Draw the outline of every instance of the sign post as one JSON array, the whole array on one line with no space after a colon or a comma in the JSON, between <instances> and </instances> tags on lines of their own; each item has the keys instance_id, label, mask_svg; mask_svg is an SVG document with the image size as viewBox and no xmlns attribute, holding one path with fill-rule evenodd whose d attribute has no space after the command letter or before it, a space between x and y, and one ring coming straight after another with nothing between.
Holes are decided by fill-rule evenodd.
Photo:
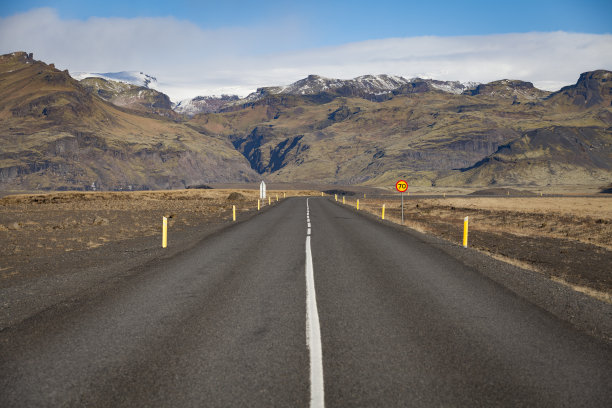
<instances>
[{"instance_id":1,"label":"sign post","mask_svg":"<svg viewBox=\"0 0 612 408\"><path fill-rule=\"evenodd\" d=\"M408 183L404 180L400 180L396 182L396 188L401 194L401 208L402 226L404 223L404 204L403 193L407 191L408 189Z\"/></svg>"}]
</instances>

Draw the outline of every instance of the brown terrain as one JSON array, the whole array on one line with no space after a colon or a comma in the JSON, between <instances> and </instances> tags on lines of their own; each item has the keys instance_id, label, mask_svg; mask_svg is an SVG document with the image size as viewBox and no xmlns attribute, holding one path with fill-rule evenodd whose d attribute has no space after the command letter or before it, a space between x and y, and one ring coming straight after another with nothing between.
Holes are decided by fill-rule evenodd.
<instances>
[{"instance_id":1,"label":"brown terrain","mask_svg":"<svg viewBox=\"0 0 612 408\"><path fill-rule=\"evenodd\" d=\"M612 176L612 72L603 70L582 73L575 84L553 93L542 91L525 81L501 80L466 90L456 83L429 80L366 76L347 81L310 76L287 87L264 88L242 100L228 100L217 106L211 99L192 100L191 107L203 102L211 111L190 117L171 110L170 99L157 91L93 77L80 81L23 51L0 56L0 191L118 191L178 189L200 184L253 182L260 179L282 183L318 183L380 187L410 175L410 186L439 187L492 187L543 188L565 184L596 186L608 184ZM393 89L372 88L380 80L393 83ZM442 91L439 87L455 87L458 93Z\"/></svg>"},{"instance_id":2,"label":"brown terrain","mask_svg":"<svg viewBox=\"0 0 612 408\"><path fill-rule=\"evenodd\" d=\"M0 200L0 286L7 287L41 276L51 277L102 265L108 268L133 266L193 246L203 237L231 223L232 204L237 206L238 221L247 219L257 212L258 190L249 189L208 189L146 192L68 192L6 196ZM444 239L455 245L461 245L463 218L469 216L469 246L521 267L537 271L607 302L612 302L612 198L603 195L586 197L494 196L421 196L412 194L405 197L404 217L406 226ZM386 203L386 221L401 223L401 207L399 194L375 195L373 190L368 190L365 200L362 192L347 192L346 205L354 207L360 199L360 209L380 218L381 204ZM268 192L274 206L277 197L321 194L313 190L277 190ZM169 216L169 249L161 250L161 218ZM341 204L342 191L338 197Z\"/></svg>"},{"instance_id":3,"label":"brown terrain","mask_svg":"<svg viewBox=\"0 0 612 408\"><path fill-rule=\"evenodd\" d=\"M0 198L0 288L8 288L17 300L47 291L50 298L88 288L121 272L186 249L231 223L231 205L237 205L239 223L258 213L254 180L280 183L270 188L289 195L316 194L316 190L342 194L351 185L347 206L361 198L361 208L378 217L382 203L387 204L387 222L400 220L399 196L379 189L403 177L418 194L407 196L404 225L443 238L453 245L460 245L464 216L470 216L469 246L516 265L539 272L607 302L612 302L612 195L612 167L612 71L584 72L575 84L550 94L521 81L501 80L456 93L442 92L436 82L414 79L380 97L355 81L336 81L313 76L285 88L264 88L254 98L228 102L216 111L188 117L171 111L168 97L150 90L97 79L80 81L24 52L0 55L0 195L23 193ZM161 250L161 217L170 216L169 248ZM16 312L9 300L3 299L0 318L11 320ZM213 184L214 190L188 188ZM335 83L345 85L323 92ZM314 89L313 94L304 94L301 89Z\"/></svg>"},{"instance_id":4,"label":"brown terrain","mask_svg":"<svg viewBox=\"0 0 612 408\"><path fill-rule=\"evenodd\" d=\"M257 210L258 191L252 190L195 190L140 192L68 192L7 196L0 200L0 287L5 287L43 275L49 277L98 265L111 266L127 262L144 263L153 257L163 255L161 249L161 229L163 216L169 217L169 252L185 249L197 243L198 239L232 222L232 205L236 206L238 221L248 218ZM309 191L268 191L273 205L284 196L305 195ZM262 211L269 206L264 203Z\"/></svg>"}]
</instances>

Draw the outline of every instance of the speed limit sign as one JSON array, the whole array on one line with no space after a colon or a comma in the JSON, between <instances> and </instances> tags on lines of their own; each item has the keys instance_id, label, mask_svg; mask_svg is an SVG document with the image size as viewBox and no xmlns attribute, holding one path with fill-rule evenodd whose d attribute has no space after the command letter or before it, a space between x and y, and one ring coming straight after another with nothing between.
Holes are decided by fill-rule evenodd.
<instances>
[{"instance_id":1,"label":"speed limit sign","mask_svg":"<svg viewBox=\"0 0 612 408\"><path fill-rule=\"evenodd\" d=\"M401 194L401 206L402 212L401 210L402 218L402 226L404 223L404 195L403 193L407 191L408 187L408 183L404 180L400 180L396 182L396 188Z\"/></svg>"},{"instance_id":2,"label":"speed limit sign","mask_svg":"<svg viewBox=\"0 0 612 408\"><path fill-rule=\"evenodd\" d=\"M402 193L407 191L408 187L408 183L404 180L399 180L398 182L397 180L396 187L397 191L401 192Z\"/></svg>"}]
</instances>

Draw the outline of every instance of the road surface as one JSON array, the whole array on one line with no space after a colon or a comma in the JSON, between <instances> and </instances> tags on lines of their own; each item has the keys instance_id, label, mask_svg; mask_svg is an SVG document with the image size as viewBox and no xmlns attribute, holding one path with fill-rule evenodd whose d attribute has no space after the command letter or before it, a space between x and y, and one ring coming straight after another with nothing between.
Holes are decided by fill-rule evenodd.
<instances>
[{"instance_id":1,"label":"road surface","mask_svg":"<svg viewBox=\"0 0 612 408\"><path fill-rule=\"evenodd\" d=\"M173 257L136 268L126 277L89 297L53 306L0 332L0 407L78 406L257 407L308 407L324 401L326 407L465 406L612 407L612 346L580 332L417 237L382 224L321 198L307 198L291 198L247 221L236 224L209 237L191 249ZM309 272L312 286L307 290Z\"/></svg>"}]
</instances>

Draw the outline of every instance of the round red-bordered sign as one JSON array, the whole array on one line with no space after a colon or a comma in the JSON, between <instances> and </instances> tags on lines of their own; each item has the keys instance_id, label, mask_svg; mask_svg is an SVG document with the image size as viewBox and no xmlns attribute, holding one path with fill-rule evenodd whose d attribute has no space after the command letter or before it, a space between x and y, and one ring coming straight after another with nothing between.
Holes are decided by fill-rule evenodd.
<instances>
[{"instance_id":1,"label":"round red-bordered sign","mask_svg":"<svg viewBox=\"0 0 612 408\"><path fill-rule=\"evenodd\" d=\"M408 189L408 183L404 180L400 180L398 181L397 181L395 186L396 186L397 191L402 192L402 193L407 191Z\"/></svg>"}]
</instances>

